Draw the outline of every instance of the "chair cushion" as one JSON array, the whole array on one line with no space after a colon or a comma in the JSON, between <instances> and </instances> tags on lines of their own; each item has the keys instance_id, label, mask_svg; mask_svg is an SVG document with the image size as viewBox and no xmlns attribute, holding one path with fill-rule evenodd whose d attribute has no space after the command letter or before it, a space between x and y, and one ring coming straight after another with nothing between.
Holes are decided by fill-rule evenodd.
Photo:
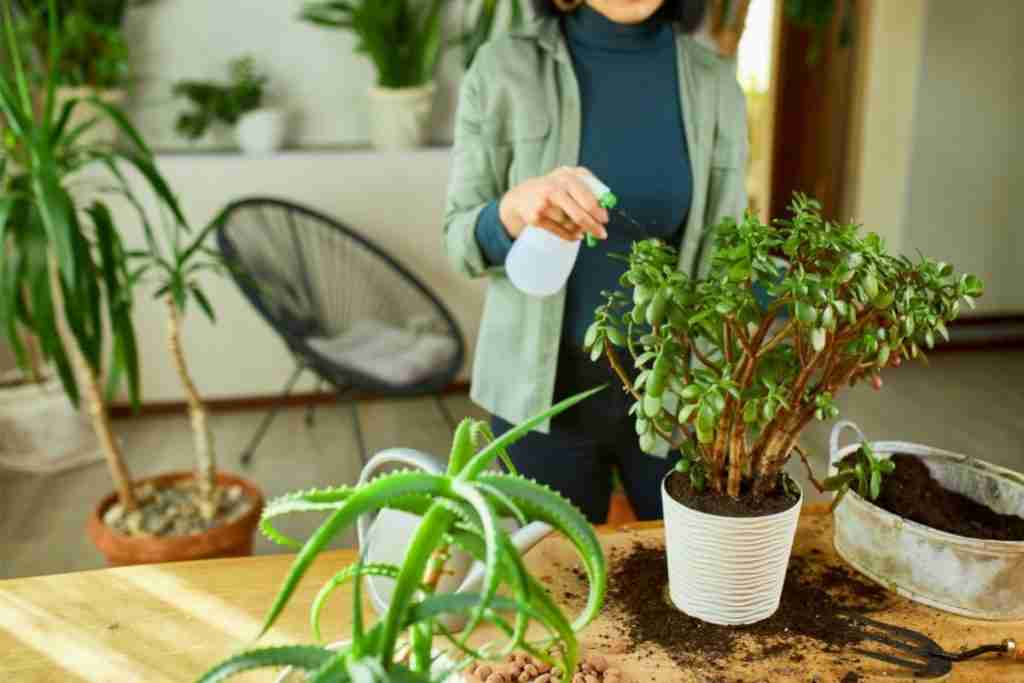
<instances>
[{"instance_id":1,"label":"chair cushion","mask_svg":"<svg viewBox=\"0 0 1024 683\"><path fill-rule=\"evenodd\" d=\"M410 385L426 379L448 365L457 351L456 341L448 336L427 332L418 333L409 329L370 319L356 321L344 334L333 337L309 337L306 341L309 347L321 356L331 362L393 385ZM415 328L424 329L418 323Z\"/></svg>"}]
</instances>

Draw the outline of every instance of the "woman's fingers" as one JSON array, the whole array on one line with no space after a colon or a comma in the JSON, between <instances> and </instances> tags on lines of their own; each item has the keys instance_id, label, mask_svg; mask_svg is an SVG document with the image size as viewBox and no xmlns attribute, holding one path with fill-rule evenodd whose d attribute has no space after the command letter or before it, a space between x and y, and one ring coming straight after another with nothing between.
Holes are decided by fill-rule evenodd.
<instances>
[{"instance_id":1,"label":"woman's fingers","mask_svg":"<svg viewBox=\"0 0 1024 683\"><path fill-rule=\"evenodd\" d=\"M592 190L581 180L579 176L590 173L584 169L578 169L573 172L565 175L564 180L568 193L594 220L600 226L600 231L592 234L602 239L607 236L604 226L609 221L608 211L600 205Z\"/></svg>"},{"instance_id":2,"label":"woman's fingers","mask_svg":"<svg viewBox=\"0 0 1024 683\"><path fill-rule=\"evenodd\" d=\"M572 239L581 239L583 236L583 231L561 208L552 205L545 208L541 213L547 219L560 226L565 233L572 236Z\"/></svg>"},{"instance_id":3,"label":"woman's fingers","mask_svg":"<svg viewBox=\"0 0 1024 683\"><path fill-rule=\"evenodd\" d=\"M567 189L557 189L550 195L549 202L566 213L571 221L583 230L600 238L606 237L606 232L603 226L581 206L579 202L571 195Z\"/></svg>"}]
</instances>

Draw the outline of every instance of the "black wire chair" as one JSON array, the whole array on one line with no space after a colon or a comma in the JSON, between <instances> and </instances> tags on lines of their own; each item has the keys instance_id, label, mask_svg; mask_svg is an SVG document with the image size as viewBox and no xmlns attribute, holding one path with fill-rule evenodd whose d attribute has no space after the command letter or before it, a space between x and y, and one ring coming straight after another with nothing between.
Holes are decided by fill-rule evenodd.
<instances>
[{"instance_id":1,"label":"black wire chair","mask_svg":"<svg viewBox=\"0 0 1024 683\"><path fill-rule=\"evenodd\" d=\"M388 397L433 395L444 418L452 428L455 424L439 393L452 383L466 355L463 337L450 311L427 286L390 255L356 231L319 212L278 199L253 196L230 204L217 234L218 245L230 274L247 299L283 340L295 359L296 367L281 393L284 400L306 369L317 375L317 389L327 383L342 397L351 397L356 392ZM285 400L276 403L262 421L240 458L247 465ZM366 461L365 445L354 401L348 401L362 460ZM314 423L313 405L307 407L306 426Z\"/></svg>"}]
</instances>

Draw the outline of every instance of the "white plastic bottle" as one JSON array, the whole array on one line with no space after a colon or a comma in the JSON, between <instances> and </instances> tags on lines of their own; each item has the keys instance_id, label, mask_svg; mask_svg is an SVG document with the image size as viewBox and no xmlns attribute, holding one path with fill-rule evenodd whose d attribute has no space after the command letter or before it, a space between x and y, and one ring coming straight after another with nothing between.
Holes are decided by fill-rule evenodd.
<instances>
[{"instance_id":1,"label":"white plastic bottle","mask_svg":"<svg viewBox=\"0 0 1024 683\"><path fill-rule=\"evenodd\" d=\"M526 294L537 297L545 297L556 293L565 286L577 257L581 241L567 241L543 229L530 225L525 228L514 242L506 260L506 273L515 287ZM613 208L618 200L608 187L592 176L586 175L580 178L594 194L601 206L607 209Z\"/></svg>"}]
</instances>

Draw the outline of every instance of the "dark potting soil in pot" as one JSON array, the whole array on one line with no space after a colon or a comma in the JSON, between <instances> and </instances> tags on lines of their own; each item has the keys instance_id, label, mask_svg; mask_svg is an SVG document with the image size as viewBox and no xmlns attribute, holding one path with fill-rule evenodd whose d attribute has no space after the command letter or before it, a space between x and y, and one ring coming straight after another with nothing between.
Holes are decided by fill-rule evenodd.
<instances>
[{"instance_id":1,"label":"dark potting soil in pot","mask_svg":"<svg viewBox=\"0 0 1024 683\"><path fill-rule=\"evenodd\" d=\"M634 652L653 646L659 648L678 666L709 673L730 671L730 663L773 659L797 665L804 660L809 647L843 656L848 653L851 645L861 641L856 629L839 614L843 611L873 612L884 608L892 597L883 587L867 581L842 565L824 565L815 556L821 551L811 550L812 556L791 558L778 611L769 619L747 626L718 626L686 615L669 603L664 594L668 579L663 546L639 542L612 554L607 607L622 624L623 635Z\"/></svg>"},{"instance_id":2,"label":"dark potting soil in pot","mask_svg":"<svg viewBox=\"0 0 1024 683\"><path fill-rule=\"evenodd\" d=\"M689 476L678 472L671 472L665 483L668 494L675 500L688 508L709 514L730 517L754 517L774 514L789 509L799 501L799 497L786 491L785 487L780 484L775 491L757 502L744 490L739 500L714 492L709 488L699 491L693 488Z\"/></svg>"},{"instance_id":3,"label":"dark potting soil in pot","mask_svg":"<svg viewBox=\"0 0 1024 683\"><path fill-rule=\"evenodd\" d=\"M965 537L986 540L1009 541L1024 541L1024 517L999 514L959 493L948 490L933 478L927 466L916 456L905 454L893 454L892 459L895 464L894 472L884 478L879 498L872 502L876 505L894 514L935 529Z\"/></svg>"}]
</instances>

